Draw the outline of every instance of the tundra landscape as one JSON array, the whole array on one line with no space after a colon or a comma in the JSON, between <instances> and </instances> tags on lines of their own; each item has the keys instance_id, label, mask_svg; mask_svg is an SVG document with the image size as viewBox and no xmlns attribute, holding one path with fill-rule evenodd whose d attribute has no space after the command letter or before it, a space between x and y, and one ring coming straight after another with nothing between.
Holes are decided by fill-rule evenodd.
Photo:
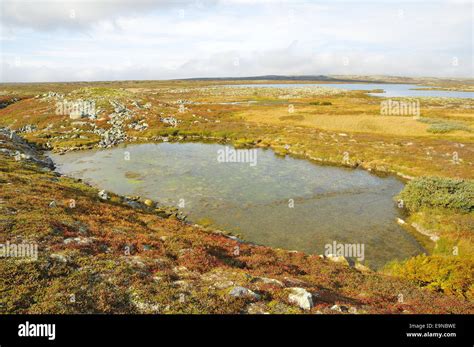
<instances>
[{"instance_id":1,"label":"tundra landscape","mask_svg":"<svg viewBox=\"0 0 474 347\"><path fill-rule=\"evenodd\" d=\"M8 313L438 313L473 313L473 230L473 98L418 98L420 114L381 115L384 100L363 90L342 90L329 83L317 87L263 88L256 82L274 84L275 80L253 81L251 86L236 86L236 81L199 81L178 80L76 83L3 84L0 117L2 129L2 201L1 230L3 240L18 244L36 242L39 250L37 261L12 258L1 259L1 311ZM223 144L239 149L266 148L281 157L288 156L324 165L364 169L378 176L395 176L406 185L392 201L405 215L397 221L423 248L423 252L407 259L394 260L377 269L338 256L314 254L250 243L213 226L213 221L205 218L188 221L180 206L161 203L160 196L121 196L102 187L56 172L49 152L60 156L75 152L118 147L130 180L141 179L133 175L133 161L125 157L131 144L200 142ZM432 89L473 91L473 80L440 80L430 83ZM393 105L413 102L414 98L390 98Z\"/></svg>"},{"instance_id":2,"label":"tundra landscape","mask_svg":"<svg viewBox=\"0 0 474 347\"><path fill-rule=\"evenodd\" d=\"M290 337L293 345L312 336L336 345L375 342L421 345L472 345L472 319L474 312L474 113L473 2L466 0L403 1L169 0L2 0L0 4L0 346L28 345L129 342L185 338L226 343L213 332L226 332L226 338L244 344L258 334L266 340Z\"/></svg>"}]
</instances>

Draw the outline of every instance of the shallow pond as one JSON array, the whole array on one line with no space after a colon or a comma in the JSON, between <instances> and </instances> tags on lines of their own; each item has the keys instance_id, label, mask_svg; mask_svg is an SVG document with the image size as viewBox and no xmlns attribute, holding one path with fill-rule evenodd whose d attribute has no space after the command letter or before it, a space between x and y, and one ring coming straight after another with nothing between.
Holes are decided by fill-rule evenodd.
<instances>
[{"instance_id":1,"label":"shallow pond","mask_svg":"<svg viewBox=\"0 0 474 347\"><path fill-rule=\"evenodd\" d=\"M276 156L272 150L257 149L244 153L249 155L250 162L232 162L232 147L215 144L191 143L131 144L106 150L71 152L64 155L51 155L59 171L70 176L80 178L98 187L123 195L137 195L150 198L166 205L180 206L190 221L206 224L241 235L244 239L260 244L292 250L297 250L318 254L324 254L326 244L345 243L364 245L364 262L374 267L379 267L389 260L402 259L423 252L422 248L413 237L395 223L399 213L393 198L403 187L403 183L393 177L381 178L362 170L317 165L305 160Z\"/></svg>"},{"instance_id":2,"label":"shallow pond","mask_svg":"<svg viewBox=\"0 0 474 347\"><path fill-rule=\"evenodd\" d=\"M319 84L304 84L292 83L290 84L253 84L233 85L231 86L248 87L287 88L308 87L314 86L350 90L370 90L383 89L385 93L369 93L370 95L384 97L440 97L463 98L474 98L474 93L472 92L453 91L435 90L420 90L417 88L428 88L426 87L409 84L365 83L341 83Z\"/></svg>"}]
</instances>

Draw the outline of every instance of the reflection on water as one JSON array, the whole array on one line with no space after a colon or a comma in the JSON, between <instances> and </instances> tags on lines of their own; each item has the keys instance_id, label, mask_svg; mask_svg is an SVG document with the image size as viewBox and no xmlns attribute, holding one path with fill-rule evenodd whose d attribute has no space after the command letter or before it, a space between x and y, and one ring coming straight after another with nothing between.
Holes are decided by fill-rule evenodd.
<instances>
[{"instance_id":1,"label":"reflection on water","mask_svg":"<svg viewBox=\"0 0 474 347\"><path fill-rule=\"evenodd\" d=\"M365 258L371 266L377 267L394 258L402 259L423 252L421 246L395 222L398 214L393 198L403 187L402 183L393 177L383 178L372 175L366 171L316 165L305 160L278 157L270 150L257 149L258 164L252 167L247 163L218 163L217 154L222 145L194 143L162 143L133 145L98 151L71 152L65 155L52 155L60 172L82 179L104 189L124 195L138 195L153 199L163 204L177 206L182 198L185 204L183 210L189 220L195 222L205 219L211 221L214 227L240 234L246 240L265 245L320 254L324 253L324 245L331 242L365 244ZM130 152L130 160L126 160L125 152Z\"/></svg>"}]
</instances>

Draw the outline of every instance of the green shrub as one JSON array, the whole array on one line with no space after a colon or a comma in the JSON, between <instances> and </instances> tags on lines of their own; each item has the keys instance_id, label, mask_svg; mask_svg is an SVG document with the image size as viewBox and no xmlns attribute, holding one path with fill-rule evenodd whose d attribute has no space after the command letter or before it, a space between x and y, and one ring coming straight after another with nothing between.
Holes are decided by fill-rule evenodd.
<instances>
[{"instance_id":1,"label":"green shrub","mask_svg":"<svg viewBox=\"0 0 474 347\"><path fill-rule=\"evenodd\" d=\"M438 123L430 126L427 130L428 132L435 133L447 133L453 131L460 130L469 132L472 130L466 126L462 124L454 123Z\"/></svg>"},{"instance_id":2,"label":"green shrub","mask_svg":"<svg viewBox=\"0 0 474 347\"><path fill-rule=\"evenodd\" d=\"M474 182L470 180L453 179L433 177L422 177L409 182L398 196L397 199L402 200L405 207L412 212L419 211L424 208L437 208L437 207L450 209L462 212L470 212L474 210Z\"/></svg>"},{"instance_id":3,"label":"green shrub","mask_svg":"<svg viewBox=\"0 0 474 347\"><path fill-rule=\"evenodd\" d=\"M419 255L400 263L396 262L388 265L388 273L404 278L416 283L419 287L425 287L429 289L451 295L472 299L474 294L474 263L472 259L466 259L453 256L433 256Z\"/></svg>"},{"instance_id":4,"label":"green shrub","mask_svg":"<svg viewBox=\"0 0 474 347\"><path fill-rule=\"evenodd\" d=\"M432 125L426 131L433 133L447 133L458 130L464 131L471 132L471 129L466 125L462 123L450 121L441 120L432 118L426 118L424 117L419 119L420 122Z\"/></svg>"}]
</instances>

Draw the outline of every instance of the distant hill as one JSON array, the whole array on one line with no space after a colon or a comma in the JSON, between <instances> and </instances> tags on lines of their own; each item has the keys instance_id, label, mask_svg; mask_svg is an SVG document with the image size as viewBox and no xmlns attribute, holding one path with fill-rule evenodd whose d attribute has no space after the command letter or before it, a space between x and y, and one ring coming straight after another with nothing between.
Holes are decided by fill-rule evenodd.
<instances>
[{"instance_id":1,"label":"distant hill","mask_svg":"<svg viewBox=\"0 0 474 347\"><path fill-rule=\"evenodd\" d=\"M474 84L474 80L470 78L457 78L417 77L393 76L389 76L375 75L373 76L361 75L293 75L289 76L285 75L264 75L260 76L234 77L207 77L197 78L177 79L183 81L188 81L192 80L197 81L280 81L320 82L341 82L352 83L356 82L363 83L397 83L415 84L438 87L453 88L467 90L471 90Z\"/></svg>"},{"instance_id":2,"label":"distant hill","mask_svg":"<svg viewBox=\"0 0 474 347\"><path fill-rule=\"evenodd\" d=\"M296 76L274 75L263 75L261 76L233 77L210 77L194 78L178 79L181 80L212 81L219 81L223 80L228 81L259 81L263 80L276 81L301 81L334 82L354 82L355 80L351 78L336 78L324 75L310 75ZM374 83L381 82L383 81L365 80L356 80L362 82L370 82Z\"/></svg>"}]
</instances>

